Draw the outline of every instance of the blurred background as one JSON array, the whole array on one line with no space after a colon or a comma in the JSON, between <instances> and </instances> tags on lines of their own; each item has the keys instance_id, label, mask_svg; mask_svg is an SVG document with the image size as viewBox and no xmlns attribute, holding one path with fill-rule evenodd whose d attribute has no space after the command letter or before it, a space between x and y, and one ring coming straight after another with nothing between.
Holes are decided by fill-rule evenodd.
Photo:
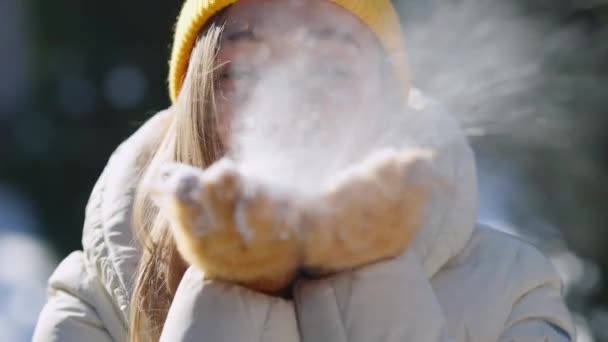
<instances>
[{"instance_id":1,"label":"blurred background","mask_svg":"<svg viewBox=\"0 0 608 342\"><path fill-rule=\"evenodd\" d=\"M414 85L443 103L462 122L477 153L481 197L480 220L528 240L550 255L566 286L567 302L575 314L578 330L577 342L608 341L608 284L605 277L608 271L608 205L608 135L604 131L608 124L608 0L395 0L405 28ZM94 183L114 148L150 116L169 105L165 81L172 29L182 1L80 1L4 0L0 1L0 229L0 303L0 333L5 341L28 341L46 296L45 283L56 264L71 251L79 249L86 201Z\"/></svg>"}]
</instances>

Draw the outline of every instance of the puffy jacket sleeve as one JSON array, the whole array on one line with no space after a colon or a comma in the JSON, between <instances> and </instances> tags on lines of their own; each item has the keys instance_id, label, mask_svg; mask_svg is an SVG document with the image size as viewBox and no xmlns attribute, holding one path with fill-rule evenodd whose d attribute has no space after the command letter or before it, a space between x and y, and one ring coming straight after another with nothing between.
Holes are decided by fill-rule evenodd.
<instances>
[{"instance_id":1,"label":"puffy jacket sleeve","mask_svg":"<svg viewBox=\"0 0 608 342\"><path fill-rule=\"evenodd\" d=\"M188 342L195 341L214 342L218 341L279 342L294 342L299 341L299 336L294 307L291 301L276 297L265 295L237 285L216 281L203 279L202 275L197 269L190 267L183 276L168 313L160 340L165 341L183 341Z\"/></svg>"},{"instance_id":2,"label":"puffy jacket sleeve","mask_svg":"<svg viewBox=\"0 0 608 342\"><path fill-rule=\"evenodd\" d=\"M295 292L297 312L303 342L323 341L350 342L444 342L449 341L488 342L487 335L472 331L462 336L449 336L449 330L444 313L433 288L424 273L416 254L410 251L401 257L323 279L299 282ZM500 331L493 333L493 341L504 342L565 342L573 340L574 328L561 294L561 283L547 259L542 256L525 258L530 263L537 263L517 272L525 272L535 270L535 274L526 274L525 288L519 286L521 291ZM477 329L484 330L488 329L481 320ZM506 292L504 297L511 297Z\"/></svg>"},{"instance_id":3,"label":"puffy jacket sleeve","mask_svg":"<svg viewBox=\"0 0 608 342\"><path fill-rule=\"evenodd\" d=\"M329 278L302 282L297 287L295 293L297 310L303 342L325 341L344 342L402 342L406 341L427 342L453 341L448 337L444 316L429 282L415 253L409 252L399 258L367 266L357 270L336 275Z\"/></svg>"},{"instance_id":4,"label":"puffy jacket sleeve","mask_svg":"<svg viewBox=\"0 0 608 342\"><path fill-rule=\"evenodd\" d=\"M544 256L537 250L528 246L522 245L517 254L520 260L525 260L525 265L518 265L518 271L524 278L528 280L518 293L499 339L499 342L558 342L575 341L575 328L562 294L562 284L560 279L549 259Z\"/></svg>"},{"instance_id":5,"label":"puffy jacket sleeve","mask_svg":"<svg viewBox=\"0 0 608 342\"><path fill-rule=\"evenodd\" d=\"M74 252L64 259L54 272L49 281L48 299L39 316L33 338L34 342L73 342L80 341L103 342L126 340L126 330L117 315L112 314L112 305L108 298L101 295L102 290L97 286L101 286L94 276L89 275L84 267L82 252ZM106 327L110 323L114 328L111 333ZM105 313L102 318L98 311L101 307Z\"/></svg>"}]
</instances>

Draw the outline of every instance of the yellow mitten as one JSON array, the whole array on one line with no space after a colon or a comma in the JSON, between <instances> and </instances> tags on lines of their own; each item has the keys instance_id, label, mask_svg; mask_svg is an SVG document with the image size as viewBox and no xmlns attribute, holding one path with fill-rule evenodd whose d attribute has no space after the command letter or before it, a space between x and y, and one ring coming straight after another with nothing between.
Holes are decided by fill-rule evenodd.
<instances>
[{"instance_id":1,"label":"yellow mitten","mask_svg":"<svg viewBox=\"0 0 608 342\"><path fill-rule=\"evenodd\" d=\"M206 277L235 282L263 292L277 292L287 287L296 274L299 261L299 244L289 215L294 212L286 208L288 202L259 185L247 183L229 160L223 160L204 170L180 164L171 164L164 169L162 180L152 185L155 200L168 219L179 251L187 262L198 267L204 271Z\"/></svg>"},{"instance_id":2,"label":"yellow mitten","mask_svg":"<svg viewBox=\"0 0 608 342\"><path fill-rule=\"evenodd\" d=\"M304 268L315 274L324 274L352 268L399 255L408 247L421 223L423 212L430 190L429 178L431 153L423 150L410 149L402 151L388 150L377 151L361 163L344 172L333 186L324 193L319 200L305 208L302 223Z\"/></svg>"}]
</instances>

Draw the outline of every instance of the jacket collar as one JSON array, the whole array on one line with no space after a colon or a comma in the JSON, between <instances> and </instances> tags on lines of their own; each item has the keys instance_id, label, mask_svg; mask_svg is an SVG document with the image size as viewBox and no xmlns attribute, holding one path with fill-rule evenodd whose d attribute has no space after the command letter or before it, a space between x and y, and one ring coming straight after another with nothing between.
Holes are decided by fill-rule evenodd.
<instances>
[{"instance_id":1,"label":"jacket collar","mask_svg":"<svg viewBox=\"0 0 608 342\"><path fill-rule=\"evenodd\" d=\"M409 132L420 144L436 152L432 170L434 174L440 181L432 190L430 203L427 207L425 215L424 223L414 242L413 248L422 260L427 276L431 278L452 258L456 256L465 248L473 233L477 215L478 195L476 169L474 155L463 132L454 118L450 115L436 102L414 89L410 96L409 106L415 113L408 123Z\"/></svg>"}]
</instances>

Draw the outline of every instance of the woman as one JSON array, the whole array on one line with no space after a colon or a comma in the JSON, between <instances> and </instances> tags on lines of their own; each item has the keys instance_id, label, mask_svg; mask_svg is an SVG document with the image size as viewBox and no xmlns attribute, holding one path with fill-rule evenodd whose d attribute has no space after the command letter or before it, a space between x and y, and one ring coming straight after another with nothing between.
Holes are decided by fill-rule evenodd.
<instances>
[{"instance_id":1,"label":"woman","mask_svg":"<svg viewBox=\"0 0 608 342\"><path fill-rule=\"evenodd\" d=\"M82 251L74 252L61 263L51 278L49 299L41 314L34 341L142 341L146 340L189 341L567 341L573 339L573 325L561 295L561 283L547 259L525 243L475 224L477 198L474 159L464 137L449 116L409 87L401 33L396 13L388 0L319 0L293 1L247 0L187 0L177 23L170 68L170 91L174 106L152 118L114 152L95 187L87 207ZM238 141L237 114L257 96L258 83L278 65L287 65L289 86L297 84L297 104L321 113L331 127L332 113L360 112L381 114L400 106L415 114L410 126L435 138L428 143L433 153L432 174L441 180L441 186L433 186L412 238L401 242L402 253L381 262L390 255L374 255L368 259L377 263L320 277L298 277L287 297L255 291L249 282L204 279L198 267L189 267L182 257L188 258L174 241L175 230L163 220L162 213L153 207L145 184L166 162L178 162L202 168L210 167L231 149L231 142ZM137 243L133 243L132 230L139 232Z\"/></svg>"}]
</instances>

